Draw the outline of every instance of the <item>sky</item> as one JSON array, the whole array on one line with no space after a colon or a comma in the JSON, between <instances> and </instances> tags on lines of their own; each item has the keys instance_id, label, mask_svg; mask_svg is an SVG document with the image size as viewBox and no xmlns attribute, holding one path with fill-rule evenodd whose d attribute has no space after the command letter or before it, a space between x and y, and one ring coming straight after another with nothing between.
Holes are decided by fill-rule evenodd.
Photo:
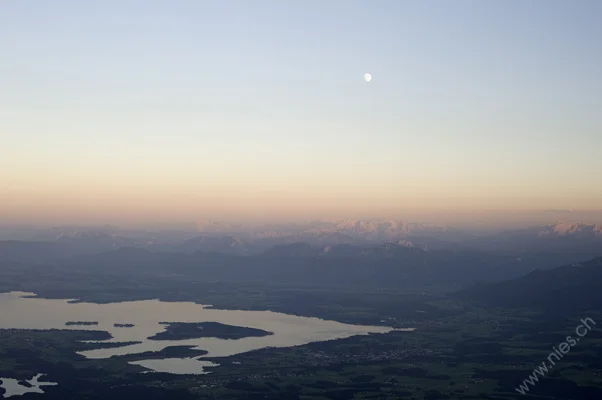
<instances>
[{"instance_id":1,"label":"sky","mask_svg":"<svg viewBox=\"0 0 602 400\"><path fill-rule=\"evenodd\" d=\"M376 216L410 218L421 213L482 213L491 210L602 210L602 46L602 1L512 0L415 0L254 0L105 0L101 2L2 0L0 10L0 222L103 222L245 218L286 218ZM362 77L368 71L374 77L368 84Z\"/></svg>"}]
</instances>

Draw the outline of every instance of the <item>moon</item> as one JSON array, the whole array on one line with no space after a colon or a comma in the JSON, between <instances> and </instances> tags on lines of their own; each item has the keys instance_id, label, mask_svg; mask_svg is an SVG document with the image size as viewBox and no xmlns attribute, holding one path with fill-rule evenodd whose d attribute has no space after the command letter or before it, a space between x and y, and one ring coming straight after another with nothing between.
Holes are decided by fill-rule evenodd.
<instances>
[{"instance_id":1,"label":"moon","mask_svg":"<svg viewBox=\"0 0 602 400\"><path fill-rule=\"evenodd\" d=\"M365 73L364 75L364 79L366 82L370 82L372 79L372 75L369 73Z\"/></svg>"}]
</instances>

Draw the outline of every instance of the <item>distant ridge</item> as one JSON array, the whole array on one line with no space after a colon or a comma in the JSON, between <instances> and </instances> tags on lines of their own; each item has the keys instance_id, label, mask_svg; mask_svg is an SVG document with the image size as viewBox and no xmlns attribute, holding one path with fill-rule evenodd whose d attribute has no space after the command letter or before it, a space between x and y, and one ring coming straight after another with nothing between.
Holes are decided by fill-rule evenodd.
<instances>
[{"instance_id":1,"label":"distant ridge","mask_svg":"<svg viewBox=\"0 0 602 400\"><path fill-rule=\"evenodd\" d=\"M555 312L574 312L589 309L602 309L602 257L598 257L584 262L573 263L544 271L537 269L520 278L493 284L478 285L473 288L457 293L460 297L498 306L535 308Z\"/></svg>"}]
</instances>

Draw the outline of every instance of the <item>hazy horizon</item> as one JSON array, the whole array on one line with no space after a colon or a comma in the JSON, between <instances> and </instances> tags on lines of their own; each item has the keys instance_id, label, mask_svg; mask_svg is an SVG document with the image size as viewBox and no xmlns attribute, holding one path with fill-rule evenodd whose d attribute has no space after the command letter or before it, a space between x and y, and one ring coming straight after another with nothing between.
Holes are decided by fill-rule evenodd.
<instances>
[{"instance_id":1,"label":"hazy horizon","mask_svg":"<svg viewBox=\"0 0 602 400\"><path fill-rule=\"evenodd\" d=\"M386 1L224 2L111 0L95 3L62 0L43 5L25 1L1 2L0 11L0 54L0 224L117 224L186 223L203 219L230 220L285 220L376 217L459 225L521 225L573 218L600 222L602 149L602 53L600 49L602 2L530 1L484 2ZM575 210L563 217L544 210ZM368 83L362 78L367 71L374 78Z\"/></svg>"},{"instance_id":2,"label":"hazy horizon","mask_svg":"<svg viewBox=\"0 0 602 400\"><path fill-rule=\"evenodd\" d=\"M60 227L83 228L90 229L106 227L116 227L122 229L204 231L200 227L207 223L214 222L220 224L240 225L247 229L272 224L305 224L315 221L374 220L389 220L402 221L407 223L428 224L453 227L476 232L492 232L533 227L559 223L575 224L584 223L602 225L602 210L587 210L583 211L565 210L524 210L518 211L490 210L478 212L473 211L406 213L391 216L375 215L358 215L290 218L274 216L270 218L237 218L233 217L217 218L206 216L191 217L187 219L148 219L144 220L130 219L91 219L83 220L79 219L59 218L43 220L38 219L27 221L20 219L6 219L0 222L0 230L9 231L13 229L47 229Z\"/></svg>"}]
</instances>

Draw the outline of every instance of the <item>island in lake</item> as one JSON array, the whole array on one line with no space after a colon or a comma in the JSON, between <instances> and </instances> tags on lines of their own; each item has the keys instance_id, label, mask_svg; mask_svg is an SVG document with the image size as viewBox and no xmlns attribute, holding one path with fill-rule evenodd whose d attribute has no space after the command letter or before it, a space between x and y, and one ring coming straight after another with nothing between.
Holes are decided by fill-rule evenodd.
<instances>
[{"instance_id":1,"label":"island in lake","mask_svg":"<svg viewBox=\"0 0 602 400\"><path fill-rule=\"evenodd\" d=\"M127 324L116 323L115 322L114 327L121 328L131 328L135 326L134 324L126 323Z\"/></svg>"},{"instance_id":2,"label":"island in lake","mask_svg":"<svg viewBox=\"0 0 602 400\"><path fill-rule=\"evenodd\" d=\"M99 324L97 321L69 321L64 325L68 326L72 326L76 325L77 326L95 326Z\"/></svg>"},{"instance_id":3,"label":"island in lake","mask_svg":"<svg viewBox=\"0 0 602 400\"><path fill-rule=\"evenodd\" d=\"M196 349L195 346L187 345L182 346L170 346L158 351L147 351L142 353L138 353L119 355L113 355L111 358L115 360L119 359L126 362L153 359L185 358L193 358L203 356L208 354L207 350Z\"/></svg>"},{"instance_id":4,"label":"island in lake","mask_svg":"<svg viewBox=\"0 0 602 400\"><path fill-rule=\"evenodd\" d=\"M183 323L185 322L160 322L160 324L167 325L166 330L148 338L151 340L181 340L203 338L209 337L214 338L235 340L250 337L260 337L273 335L273 332L264 331L260 329L222 324L217 322Z\"/></svg>"}]
</instances>

